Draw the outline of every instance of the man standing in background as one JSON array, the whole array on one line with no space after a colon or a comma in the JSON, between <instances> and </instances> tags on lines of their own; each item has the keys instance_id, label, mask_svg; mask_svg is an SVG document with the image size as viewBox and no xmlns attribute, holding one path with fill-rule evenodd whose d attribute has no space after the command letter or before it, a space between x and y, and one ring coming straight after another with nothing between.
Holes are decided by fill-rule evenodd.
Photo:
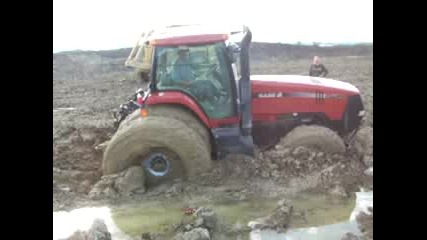
<instances>
[{"instance_id":1,"label":"man standing in background","mask_svg":"<svg viewBox=\"0 0 427 240\"><path fill-rule=\"evenodd\" d=\"M320 63L320 58L317 56L315 56L313 60L313 63L311 64L309 72L309 76L320 77L326 77L326 76L328 73L328 71L324 65Z\"/></svg>"}]
</instances>

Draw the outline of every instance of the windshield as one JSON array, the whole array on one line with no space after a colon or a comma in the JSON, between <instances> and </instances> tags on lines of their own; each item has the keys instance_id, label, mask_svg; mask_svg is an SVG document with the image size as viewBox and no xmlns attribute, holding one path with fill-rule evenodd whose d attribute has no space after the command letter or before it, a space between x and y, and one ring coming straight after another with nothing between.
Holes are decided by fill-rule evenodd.
<instances>
[{"instance_id":1,"label":"windshield","mask_svg":"<svg viewBox=\"0 0 427 240\"><path fill-rule=\"evenodd\" d=\"M184 91L196 99L202 106L207 114L212 118L222 118L232 116L233 110L231 101L232 97L232 85L226 58L227 54L225 42L202 45L156 47L155 77L157 90L179 90Z\"/></svg>"}]
</instances>

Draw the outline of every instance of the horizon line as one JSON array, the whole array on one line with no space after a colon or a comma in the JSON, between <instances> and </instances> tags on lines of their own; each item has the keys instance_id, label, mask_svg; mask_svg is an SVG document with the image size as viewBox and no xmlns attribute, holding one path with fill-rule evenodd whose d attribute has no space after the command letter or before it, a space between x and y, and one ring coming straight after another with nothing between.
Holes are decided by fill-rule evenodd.
<instances>
[{"instance_id":1,"label":"horizon line","mask_svg":"<svg viewBox=\"0 0 427 240\"><path fill-rule=\"evenodd\" d=\"M296 41L298 42L292 42L268 41L254 41L251 43L262 43L277 44L292 45L299 46L297 45L312 46L317 45L320 47L336 46L345 45L355 45L372 44L373 46L373 41L369 42L370 41L358 42L318 42L314 41L310 42L302 42ZM109 51L133 48L132 46L128 47L121 47L106 49L97 49L99 50L91 49L85 49L87 50L81 49L67 50L53 51L53 54L55 54L73 52L92 52Z\"/></svg>"}]
</instances>

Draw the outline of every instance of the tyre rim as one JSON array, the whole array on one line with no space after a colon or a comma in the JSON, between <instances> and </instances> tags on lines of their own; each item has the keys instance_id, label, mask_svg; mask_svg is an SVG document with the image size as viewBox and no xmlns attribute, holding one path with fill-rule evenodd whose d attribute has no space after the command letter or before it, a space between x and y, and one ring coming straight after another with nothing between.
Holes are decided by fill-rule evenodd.
<instances>
[{"instance_id":1,"label":"tyre rim","mask_svg":"<svg viewBox=\"0 0 427 240\"><path fill-rule=\"evenodd\" d=\"M167 175L170 170L170 163L166 156L162 154L158 153L155 153L150 155L147 159L142 162L143 167L152 175L157 177L161 177Z\"/></svg>"}]
</instances>

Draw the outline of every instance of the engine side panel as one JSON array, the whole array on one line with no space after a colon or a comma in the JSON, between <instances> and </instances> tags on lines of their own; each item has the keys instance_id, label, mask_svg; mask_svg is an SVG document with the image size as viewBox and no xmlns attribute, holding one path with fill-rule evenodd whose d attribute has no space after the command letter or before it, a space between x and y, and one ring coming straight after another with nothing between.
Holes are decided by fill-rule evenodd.
<instances>
[{"instance_id":1,"label":"engine side panel","mask_svg":"<svg viewBox=\"0 0 427 240\"><path fill-rule=\"evenodd\" d=\"M277 121L280 116L288 114L315 113L322 113L332 121L342 120L344 112L346 108L348 95L356 94L347 91L325 87L318 85L318 86L294 83L287 83L260 81L251 81L252 85L252 110L254 122L259 121Z\"/></svg>"}]
</instances>

